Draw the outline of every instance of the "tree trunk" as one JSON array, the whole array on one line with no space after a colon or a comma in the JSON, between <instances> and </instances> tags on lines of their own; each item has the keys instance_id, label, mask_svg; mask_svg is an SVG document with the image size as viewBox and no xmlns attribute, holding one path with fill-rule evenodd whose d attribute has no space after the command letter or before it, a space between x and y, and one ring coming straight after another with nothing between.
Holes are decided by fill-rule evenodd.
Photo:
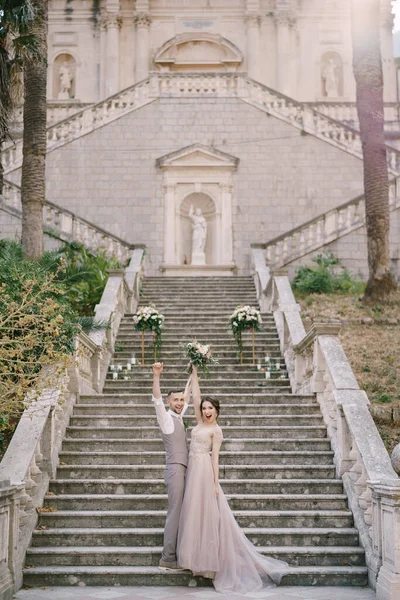
<instances>
[{"instance_id":1,"label":"tree trunk","mask_svg":"<svg viewBox=\"0 0 400 600\"><path fill-rule=\"evenodd\" d=\"M380 0L352 0L353 69L356 82L356 100L363 154L364 182L369 276L364 298L374 301L382 299L397 287L390 270L389 227L390 222L388 174L384 132L383 76L380 46Z\"/></svg>"},{"instance_id":2,"label":"tree trunk","mask_svg":"<svg viewBox=\"0 0 400 600\"><path fill-rule=\"evenodd\" d=\"M37 42L40 59L26 61L24 68L24 81L25 95L23 119L24 124L23 135L23 155L21 189L22 213L22 243L24 254L27 258L34 260L41 258L43 251L43 206L45 199L45 171L46 149L46 95L47 73L47 30L48 0L35 0L36 14L32 27L32 31L37 37Z\"/></svg>"}]
</instances>

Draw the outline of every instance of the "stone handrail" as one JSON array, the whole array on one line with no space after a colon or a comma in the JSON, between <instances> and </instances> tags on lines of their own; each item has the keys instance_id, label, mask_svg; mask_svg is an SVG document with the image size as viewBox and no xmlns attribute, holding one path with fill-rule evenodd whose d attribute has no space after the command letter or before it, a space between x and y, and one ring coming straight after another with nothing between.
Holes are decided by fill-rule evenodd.
<instances>
[{"instance_id":1,"label":"stone handrail","mask_svg":"<svg viewBox=\"0 0 400 600\"><path fill-rule=\"evenodd\" d=\"M134 246L85 219L78 216L72 212L57 205L49 201L44 204L43 213L43 221L45 229L56 235L63 241L68 242L73 241L82 243L91 250L95 250L100 249L105 251L108 256L115 256L121 263L125 263L128 259ZM3 195L0 199L0 208L8 210L16 217L22 219L21 200L21 192L20 187L5 180L3 188Z\"/></svg>"},{"instance_id":2,"label":"stone handrail","mask_svg":"<svg viewBox=\"0 0 400 600\"><path fill-rule=\"evenodd\" d=\"M255 244L256 247L264 249L267 263L271 268L279 268L289 264L309 254L365 225L365 199L362 195L310 220L303 224L263 244ZM400 207L400 179L394 179L389 184L389 208L392 212Z\"/></svg>"},{"instance_id":3,"label":"stone handrail","mask_svg":"<svg viewBox=\"0 0 400 600\"><path fill-rule=\"evenodd\" d=\"M361 142L359 132L355 129L316 110L312 105L298 102L250 78L244 73L211 73L193 72L191 73L152 73L149 78L125 89L97 104L91 106L54 125L47 130L47 152L52 151L108 123L161 97L236 97L294 126L302 132L310 134L362 159ZM5 174L20 168L22 164L22 141L5 148L2 154ZM400 151L387 145L388 170L393 174L400 174Z\"/></svg>"},{"instance_id":4,"label":"stone handrail","mask_svg":"<svg viewBox=\"0 0 400 600\"><path fill-rule=\"evenodd\" d=\"M341 102L329 101L331 102L318 101L320 102L304 103L319 112L335 120L347 122L356 124L358 127L358 116L355 102ZM400 117L400 104L396 102L392 103L384 103L384 113L385 123L398 122Z\"/></svg>"},{"instance_id":5,"label":"stone handrail","mask_svg":"<svg viewBox=\"0 0 400 600\"><path fill-rule=\"evenodd\" d=\"M21 418L0 466L0 600L9 600L22 584L22 569L26 552L34 529L40 522L40 510L51 479L55 477L62 442L76 399L80 393L96 393L102 390L110 357L114 349L116 332L123 314L135 310L139 299L139 287L143 266L144 248L135 248L127 269L111 272L100 302L96 309L96 318L110 323L109 329L91 332L88 336L81 332L75 339L75 357L66 373L54 375L54 383L46 376L46 387L37 399L30 403Z\"/></svg>"},{"instance_id":6,"label":"stone handrail","mask_svg":"<svg viewBox=\"0 0 400 600\"><path fill-rule=\"evenodd\" d=\"M266 309L273 311L279 334L281 349L284 354L293 391L298 394L316 394L333 450L337 476L342 478L343 483L366 556L370 585L376 589L378 600L397 600L400 577L400 480L393 468L388 454L368 409L369 403L366 394L360 389L338 338L340 323L315 323L306 335L300 315L300 309L294 298L287 275L284 271L276 271L270 277L266 289L262 290L260 298ZM253 252L254 265L260 260L256 248Z\"/></svg>"},{"instance_id":7,"label":"stone handrail","mask_svg":"<svg viewBox=\"0 0 400 600\"><path fill-rule=\"evenodd\" d=\"M76 113L83 110L88 107L93 105L93 103L86 102L86 103L71 99L70 101L48 100L47 103L47 127L50 127L57 123L70 117ZM13 112L10 119L9 128L11 138L22 136L23 126L23 107L21 106L16 109ZM5 143L4 147L12 146L14 142L12 138L10 141Z\"/></svg>"}]
</instances>

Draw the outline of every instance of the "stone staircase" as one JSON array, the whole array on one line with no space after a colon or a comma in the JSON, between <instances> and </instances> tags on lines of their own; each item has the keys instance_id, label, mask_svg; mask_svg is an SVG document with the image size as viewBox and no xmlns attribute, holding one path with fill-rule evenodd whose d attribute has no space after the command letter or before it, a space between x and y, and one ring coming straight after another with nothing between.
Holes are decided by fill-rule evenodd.
<instances>
[{"instance_id":1,"label":"stone staircase","mask_svg":"<svg viewBox=\"0 0 400 600\"><path fill-rule=\"evenodd\" d=\"M233 339L227 327L228 316L238 304L256 304L256 292L250 277L210 278L147 278L144 282L140 304L154 303L166 316L162 358L165 366L162 381L163 392L183 388L187 375L179 342L194 339L211 343L219 365L212 368L212 379L201 381L201 391L215 394L223 404L220 421L225 437L220 459L220 480L235 516L248 537L266 554L289 561L291 572L283 578L283 585L367 585L364 555L340 479L336 478L331 447L317 402L313 396L292 395L272 314L263 314L264 330L256 334L256 361L263 361L266 354L280 362L281 367L270 381L251 364L250 335L245 336L244 365L238 365ZM56 479L52 481L39 522L26 557L25 584L32 586L69 585L207 585L211 582L186 573L170 573L158 569L167 504L166 489L163 482L164 454L151 400L153 350L149 339L146 344L146 367L134 366L129 379L114 380L110 370L102 395L82 396L75 408L63 445ZM133 354L140 358L141 347L140 334L134 331L131 315L126 315L121 324L113 363L125 366ZM194 425L194 416L191 408L186 417Z\"/></svg>"}]
</instances>

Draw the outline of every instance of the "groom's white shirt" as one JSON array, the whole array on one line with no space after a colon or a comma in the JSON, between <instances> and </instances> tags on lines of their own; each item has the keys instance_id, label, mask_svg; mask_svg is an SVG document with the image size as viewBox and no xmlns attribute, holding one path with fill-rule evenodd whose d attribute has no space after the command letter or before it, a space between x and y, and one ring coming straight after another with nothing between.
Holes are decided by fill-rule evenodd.
<instances>
[{"instance_id":1,"label":"groom's white shirt","mask_svg":"<svg viewBox=\"0 0 400 600\"><path fill-rule=\"evenodd\" d=\"M174 423L173 418L177 419L183 426L183 417L188 407L188 403L185 402L180 415L170 410L166 409L164 402L162 398L155 398L153 395L152 400L155 406L157 421L161 430L163 434L168 435L172 434L174 430Z\"/></svg>"}]
</instances>

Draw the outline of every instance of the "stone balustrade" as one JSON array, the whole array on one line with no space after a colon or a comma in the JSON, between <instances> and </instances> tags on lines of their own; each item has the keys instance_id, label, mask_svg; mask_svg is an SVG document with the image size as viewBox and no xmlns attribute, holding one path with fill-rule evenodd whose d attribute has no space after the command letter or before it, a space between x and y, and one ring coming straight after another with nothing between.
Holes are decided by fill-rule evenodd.
<instances>
[{"instance_id":1,"label":"stone balustrade","mask_svg":"<svg viewBox=\"0 0 400 600\"><path fill-rule=\"evenodd\" d=\"M358 127L358 117L356 105L355 103L347 102L316 102L314 103L306 103L310 107L334 120L346 122L355 126ZM384 107L385 129L386 127L386 123L397 123L397 130L399 126L400 112L400 103L385 103Z\"/></svg>"},{"instance_id":2,"label":"stone balustrade","mask_svg":"<svg viewBox=\"0 0 400 600\"><path fill-rule=\"evenodd\" d=\"M45 202L43 209L43 221L45 230L55 234L62 240L66 242L75 241L83 244L88 248L92 250L104 250L108 256L113 256L117 258L119 262L126 263L131 253L132 245L103 229L67 210L58 206L51 202ZM18 186L6 181L4 183L2 201L0 198L0 207L11 209L13 214L18 218L22 218L21 195L21 191Z\"/></svg>"},{"instance_id":3,"label":"stone balustrade","mask_svg":"<svg viewBox=\"0 0 400 600\"><path fill-rule=\"evenodd\" d=\"M315 323L307 334L300 316L300 308L296 302L286 273L282 270L267 274L261 260L260 248L254 248L253 255L260 305L262 309L273 311L278 330L281 348L285 358L293 392L299 394L316 394L335 456L336 473L342 480L366 556L370 585L377 590L377 600L395 600L400 597L400 480L394 470L387 452L369 411L369 402L367 396L359 387L338 337L340 322Z\"/></svg>"},{"instance_id":4,"label":"stone balustrade","mask_svg":"<svg viewBox=\"0 0 400 600\"><path fill-rule=\"evenodd\" d=\"M61 146L161 97L196 97L200 96L221 97L236 97L276 117L289 123L301 131L315 136L362 159L361 142L359 132L355 129L337 119L331 117L331 113L340 116L339 108L335 109L327 104L322 105L322 110L316 110L312 104L300 103L247 77L245 73L152 73L149 78L121 91L101 102L78 112L47 129L47 147L49 152ZM22 144L21 140L13 145L5 148L2 154L4 173L6 174L20 168L22 164ZM400 173L400 151L387 145L388 170L395 175Z\"/></svg>"},{"instance_id":5,"label":"stone balustrade","mask_svg":"<svg viewBox=\"0 0 400 600\"><path fill-rule=\"evenodd\" d=\"M323 214L269 241L265 244L259 244L255 246L264 249L266 262L270 267L277 268L287 265L309 254L365 225L365 201L364 196L360 196ZM400 207L400 179L393 179L389 185L389 208L392 212Z\"/></svg>"},{"instance_id":6,"label":"stone balustrade","mask_svg":"<svg viewBox=\"0 0 400 600\"><path fill-rule=\"evenodd\" d=\"M144 248L136 248L126 269L111 272L101 299L95 313L97 319L110 324L109 329L91 332L88 336L82 333L75 338L75 356L67 372L63 371L62 376L46 377L46 384L51 386L44 389L38 398L30 403L21 418L4 457L0 464L0 600L10 600L22 584L22 570L26 553L34 528L40 525L40 510L50 479L54 478L59 461L58 457L73 408L79 394L101 392L105 378L109 360L113 352L116 333L123 313L135 311L139 297L139 288L143 265Z\"/></svg>"}]
</instances>

